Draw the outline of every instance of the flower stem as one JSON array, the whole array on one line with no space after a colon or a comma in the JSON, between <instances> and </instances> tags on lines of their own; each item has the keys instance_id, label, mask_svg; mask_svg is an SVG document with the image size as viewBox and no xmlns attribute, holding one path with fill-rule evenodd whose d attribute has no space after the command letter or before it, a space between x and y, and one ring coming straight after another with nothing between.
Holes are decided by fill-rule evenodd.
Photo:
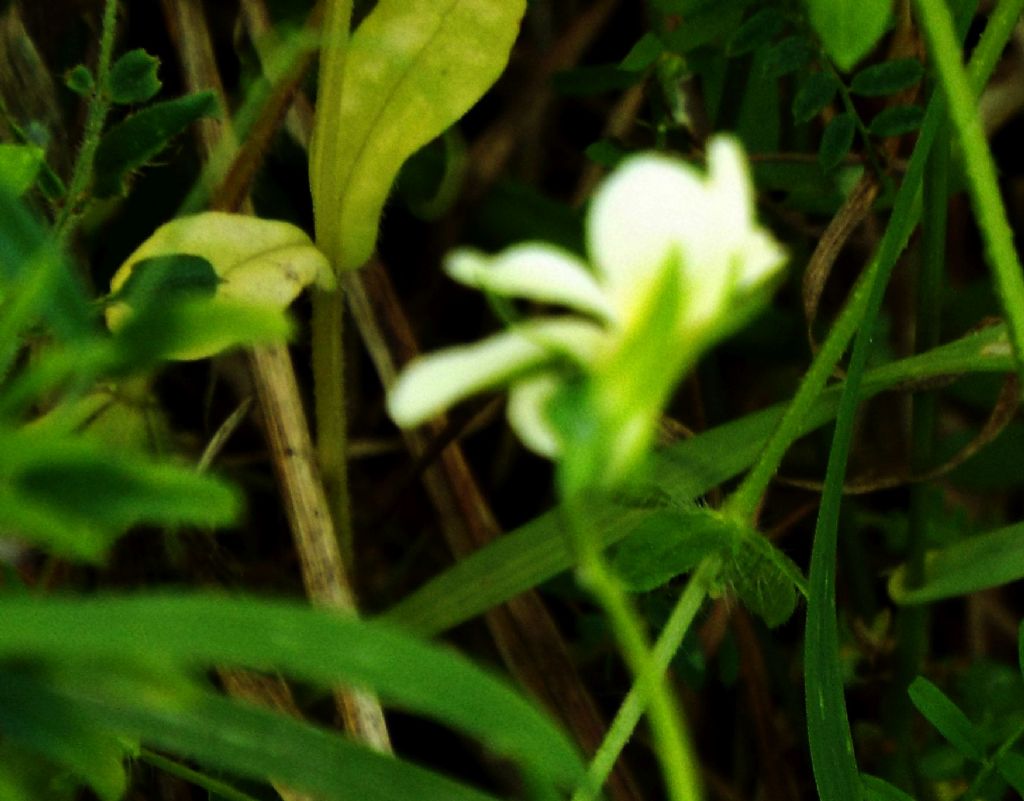
<instances>
[{"instance_id":1,"label":"flower stem","mask_svg":"<svg viewBox=\"0 0 1024 801\"><path fill-rule=\"evenodd\" d=\"M960 140L968 190L986 249L988 258L1002 303L1019 376L1024 380L1024 277L1021 263L1013 243L1013 235L1001 197L994 163L977 110L977 94L961 61L961 48L956 39L952 17L944 2L937 0L917 0L917 7L939 83L947 100L949 117ZM1016 2L1016 16L1021 13L1021 3Z\"/></svg>"},{"instance_id":2,"label":"flower stem","mask_svg":"<svg viewBox=\"0 0 1024 801\"><path fill-rule=\"evenodd\" d=\"M637 717L645 702L649 703L648 714L670 801L697 801L702 798L698 764L682 715L682 710L674 698L664 669L660 669L656 654L650 648L642 623L623 586L608 566L599 544L589 534L581 495L572 492L566 496L564 507L570 535L578 553L578 576L581 584L591 591L606 613L623 655L635 678L634 693L638 696L631 714ZM610 749L598 757L602 762L597 770L610 770L616 754ZM703 594L703 588L690 594L687 607L696 612ZM626 740L632 727L623 722L616 734L616 739ZM586 799L595 789L588 780L583 792Z\"/></svg>"},{"instance_id":3,"label":"flower stem","mask_svg":"<svg viewBox=\"0 0 1024 801\"><path fill-rule=\"evenodd\" d=\"M81 145L74 167L63 206L54 225L57 241L64 241L74 220L79 199L86 192L92 180L95 155L110 107L108 83L115 36L118 0L106 0L101 30L100 47L95 79L95 86L90 102Z\"/></svg>"},{"instance_id":4,"label":"flower stem","mask_svg":"<svg viewBox=\"0 0 1024 801\"><path fill-rule=\"evenodd\" d=\"M586 779L573 795L572 801L591 801L596 798L651 700L651 686L665 673L689 630L706 596L708 580L717 572L718 566L716 560L708 559L701 563L690 578L650 653L644 675L638 676L618 711L590 764Z\"/></svg>"}]
</instances>

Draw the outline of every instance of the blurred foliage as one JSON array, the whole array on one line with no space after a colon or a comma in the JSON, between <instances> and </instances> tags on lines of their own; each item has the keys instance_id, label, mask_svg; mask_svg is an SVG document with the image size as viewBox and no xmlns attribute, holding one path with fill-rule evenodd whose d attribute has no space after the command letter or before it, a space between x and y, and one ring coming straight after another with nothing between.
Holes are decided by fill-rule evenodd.
<instances>
[{"instance_id":1,"label":"blurred foliage","mask_svg":"<svg viewBox=\"0 0 1024 801\"><path fill-rule=\"evenodd\" d=\"M372 366L354 332L348 335L357 581L363 607L389 619L355 624L252 596L298 598L303 592L257 416L241 422L206 474L195 467L219 428L253 389L237 357L168 365L174 353L223 344L277 343L290 334L304 381L308 306L300 299L294 318L218 300L205 263L149 264L127 290L147 297L129 324L111 334L103 324L109 279L124 259L187 201L203 169L193 123L232 117L257 90L262 42L245 27L242 4L203 2L229 103L186 91L177 40L155 2L121 0L114 60L105 79L96 68L102 4L85 0L0 4L0 798L16 801L140 798L206 799L218 781L251 798L272 798L271 780L339 799L354 786L364 798L552 798L574 783L580 766L574 747L519 694L461 656L391 627L433 635L454 627L449 642L476 663L501 665L479 613L528 588L542 587L584 680L610 715L629 688L606 625L573 581L547 466L517 447L486 411L462 434L465 455L499 521L514 532L453 569L435 511L409 476L423 467L400 452ZM790 275L770 309L707 356L671 404L664 439L641 495L596 502L590 519L653 629L663 626L688 570L709 554L728 565L672 663L694 720L711 797L805 798L816 793L803 725L801 591L837 393L824 395L759 510L759 533L738 528L715 511L724 493L755 460L810 360L800 278L858 182L876 175L881 191L830 263L815 333L834 319L878 241L933 87L913 17L884 0L650 0L646 3L532 0L503 77L468 113L456 106L427 135L400 144L372 183L382 219L355 223L376 245L414 330L425 347L477 339L498 325L483 304L440 279L439 262L455 244L495 250L529 238L583 252L583 209L600 177L630 153L659 148L700 163L710 133L734 131L750 152L760 216L791 251ZM1011 362L1005 338L988 325L1001 310L964 197L954 148L941 308L941 341L954 344L914 361L921 244L914 238L893 278L850 466L839 549L838 590L843 676L865 794L872 799L1001 798L1024 788L1024 686L1019 668L1021 471L1023 425L1017 415L959 465L942 467L984 430ZM323 722L325 693L348 675L333 655L365 653L359 683L396 690L391 725L400 759L375 755L317 724L293 721L225 698L205 671L225 663L288 674L310 719ZM256 160L255 211L313 228L301 113L287 116ZM1021 226L1020 112L1007 89L1022 81L1019 43L1012 43L979 108L1006 112L993 145L1013 226ZM88 111L100 92L112 107L98 139L93 176L81 196L68 197ZM925 475L914 474L910 410L912 396L935 399L934 449ZM265 4L280 36L296 31L313 8L310 0L274 0ZM642 735L625 751L642 798L661 798ZM953 4L973 44L991 8ZM368 147L392 122L371 92L359 107L382 113L364 137ZM177 779L148 757L152 747L183 762ZM927 546L922 577L907 579L915 540ZM482 46L453 35L470 61ZM355 4L355 23L373 14L370 0ZM308 75L299 88L315 96L317 79ZM132 592L136 599L101 601L113 592Z\"/></svg>"}]
</instances>

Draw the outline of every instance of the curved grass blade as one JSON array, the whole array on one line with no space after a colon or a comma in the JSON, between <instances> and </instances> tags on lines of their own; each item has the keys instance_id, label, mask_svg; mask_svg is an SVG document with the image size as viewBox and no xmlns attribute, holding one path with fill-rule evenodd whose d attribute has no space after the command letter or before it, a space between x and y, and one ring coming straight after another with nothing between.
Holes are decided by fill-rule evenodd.
<instances>
[{"instance_id":1,"label":"curved grass blade","mask_svg":"<svg viewBox=\"0 0 1024 801\"><path fill-rule=\"evenodd\" d=\"M246 778L268 781L313 794L327 801L403 801L416 798L461 801L496 801L495 797L420 766L375 752L343 737L315 726L173 680L168 685L153 675L121 674L115 662L77 674L49 676L27 671L9 674L4 694L21 696L26 703L62 710L76 720L89 721L96 732L136 738L152 746Z\"/></svg>"},{"instance_id":2,"label":"curved grass blade","mask_svg":"<svg viewBox=\"0 0 1024 801\"><path fill-rule=\"evenodd\" d=\"M497 752L518 759L535 774L568 787L581 775L582 763L574 746L544 715L506 685L454 653L413 638L382 623L343 618L335 614L283 602L190 595L154 595L133 597L0 599L0 658L37 658L59 662L90 659L150 663L155 659L186 669L225 665L280 672L326 687L342 683L371 689L396 707L432 717L476 737Z\"/></svg>"},{"instance_id":3,"label":"curved grass blade","mask_svg":"<svg viewBox=\"0 0 1024 801\"><path fill-rule=\"evenodd\" d=\"M905 605L922 604L968 594L1009 583L1024 578L1024 523L1016 523L994 531L967 538L952 545L926 554L923 582L911 588L906 584L907 566L902 564L892 575L889 582L889 594L896 603Z\"/></svg>"}]
</instances>

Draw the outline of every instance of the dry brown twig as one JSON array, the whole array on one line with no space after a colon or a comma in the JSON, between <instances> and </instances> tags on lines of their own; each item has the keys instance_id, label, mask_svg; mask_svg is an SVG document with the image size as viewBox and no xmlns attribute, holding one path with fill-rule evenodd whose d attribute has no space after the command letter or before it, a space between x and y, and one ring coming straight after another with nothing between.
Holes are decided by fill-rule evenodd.
<instances>
[{"instance_id":1,"label":"dry brown twig","mask_svg":"<svg viewBox=\"0 0 1024 801\"><path fill-rule=\"evenodd\" d=\"M252 349L251 355L252 370L268 440L300 562L306 591L313 603L355 615L355 597L347 575L315 461L309 430L288 349L284 345ZM165 16L181 58L187 84L192 92L211 88L219 94L223 108L227 108L224 90L217 69L205 16L199 0L162 0ZM380 702L367 692L338 689L335 693L336 704L345 728L378 750L391 750ZM200 147L207 158L232 134L227 120L218 126L200 129ZM251 210L245 195L232 184L231 201ZM290 74L283 78L286 86L296 79ZM271 104L270 113L276 116L278 107ZM245 158L254 158L254 153L246 151ZM260 684L249 682L250 689Z\"/></svg>"}]
</instances>

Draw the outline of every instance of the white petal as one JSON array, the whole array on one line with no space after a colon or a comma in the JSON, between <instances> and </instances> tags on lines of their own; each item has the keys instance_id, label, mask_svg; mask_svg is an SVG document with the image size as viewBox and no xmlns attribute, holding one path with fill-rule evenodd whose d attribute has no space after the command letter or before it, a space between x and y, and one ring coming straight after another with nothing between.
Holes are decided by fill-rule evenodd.
<instances>
[{"instance_id":1,"label":"white petal","mask_svg":"<svg viewBox=\"0 0 1024 801\"><path fill-rule=\"evenodd\" d=\"M656 279L669 257L683 247L689 254L689 246L697 238L722 234L706 230L706 209L709 198L702 177L689 165L661 155L647 154L629 158L602 184L592 202L587 221L588 250L603 282L608 286L618 308L628 317L638 296L642 297Z\"/></svg>"},{"instance_id":2,"label":"white petal","mask_svg":"<svg viewBox=\"0 0 1024 801\"><path fill-rule=\"evenodd\" d=\"M752 217L754 197L749 174L749 168L742 148L734 138L720 135L714 137L709 141L707 152L709 189L715 197L715 216L722 221L728 221L726 230L738 232L749 228Z\"/></svg>"},{"instance_id":3,"label":"white petal","mask_svg":"<svg viewBox=\"0 0 1024 801\"><path fill-rule=\"evenodd\" d=\"M582 362L592 359L604 336L600 328L586 321L569 319L551 319L526 323L472 345L458 346L417 358L401 373L389 393L388 406L391 416L399 426L410 427L431 418L456 402L484 390L501 385L532 369L555 361L560 357L569 357Z\"/></svg>"},{"instance_id":4,"label":"white petal","mask_svg":"<svg viewBox=\"0 0 1024 801\"><path fill-rule=\"evenodd\" d=\"M752 288L774 274L788 260L788 254L774 238L770 233L761 228L751 233L740 256L742 267L737 279L737 288L744 289Z\"/></svg>"},{"instance_id":5,"label":"white petal","mask_svg":"<svg viewBox=\"0 0 1024 801\"><path fill-rule=\"evenodd\" d=\"M452 278L466 285L499 295L562 305L607 320L613 318L614 312L603 290L583 262L568 251L550 245L529 243L511 247L492 258L477 251L465 249L456 251L446 260L445 269Z\"/></svg>"},{"instance_id":6,"label":"white petal","mask_svg":"<svg viewBox=\"0 0 1024 801\"><path fill-rule=\"evenodd\" d=\"M510 391L507 415L510 425L527 448L538 454L550 458L556 458L561 451L560 438L550 422L547 411L548 406L560 386L559 378L549 373L542 373L534 377L516 383Z\"/></svg>"}]
</instances>

